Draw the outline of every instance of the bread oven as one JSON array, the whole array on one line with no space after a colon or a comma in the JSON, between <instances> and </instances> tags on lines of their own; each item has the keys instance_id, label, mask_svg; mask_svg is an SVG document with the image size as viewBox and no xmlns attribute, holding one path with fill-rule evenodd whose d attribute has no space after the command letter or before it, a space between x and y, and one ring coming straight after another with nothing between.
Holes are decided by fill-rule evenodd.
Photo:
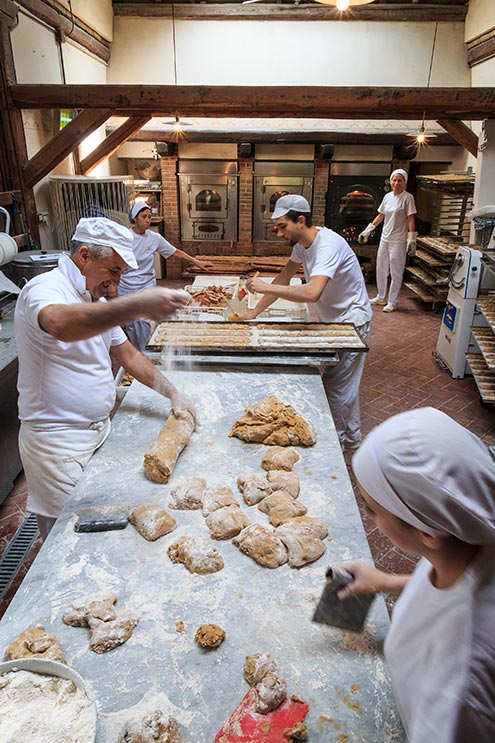
<instances>
[{"instance_id":1,"label":"bread oven","mask_svg":"<svg viewBox=\"0 0 495 743\"><path fill-rule=\"evenodd\" d=\"M271 218L277 199L287 194L299 194L305 196L311 207L312 201L312 195L314 171L314 162L280 162L256 161L254 168L254 195L253 238L255 242L264 241L275 241L279 240L274 230Z\"/></svg>"},{"instance_id":2,"label":"bread oven","mask_svg":"<svg viewBox=\"0 0 495 743\"><path fill-rule=\"evenodd\" d=\"M341 235L350 243L356 243L359 234L374 218L385 193L390 190L388 177L390 170L389 163L332 163L327 199L325 225ZM379 238L380 227L375 233L374 242Z\"/></svg>"},{"instance_id":3,"label":"bread oven","mask_svg":"<svg viewBox=\"0 0 495 743\"><path fill-rule=\"evenodd\" d=\"M236 161L179 160L180 223L182 240L205 240L232 241L237 239L238 170Z\"/></svg>"}]
</instances>

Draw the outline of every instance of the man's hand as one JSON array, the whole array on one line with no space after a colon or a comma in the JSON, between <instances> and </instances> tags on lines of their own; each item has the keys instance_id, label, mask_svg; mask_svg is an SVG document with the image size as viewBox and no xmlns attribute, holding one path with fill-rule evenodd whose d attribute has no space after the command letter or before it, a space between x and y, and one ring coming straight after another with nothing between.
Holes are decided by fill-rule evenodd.
<instances>
[{"instance_id":1,"label":"man's hand","mask_svg":"<svg viewBox=\"0 0 495 743\"><path fill-rule=\"evenodd\" d=\"M174 290L161 287L156 287L152 289L147 289L134 295L139 302L142 308L142 316L158 322L170 315L178 309L188 304L190 300L190 295L186 292L182 290Z\"/></svg>"},{"instance_id":2,"label":"man's hand","mask_svg":"<svg viewBox=\"0 0 495 743\"><path fill-rule=\"evenodd\" d=\"M243 316L244 321L249 321L254 320L257 316L257 315L254 309L247 311Z\"/></svg>"},{"instance_id":3,"label":"man's hand","mask_svg":"<svg viewBox=\"0 0 495 743\"><path fill-rule=\"evenodd\" d=\"M252 293L257 293L264 294L266 291L266 289L269 284L263 280L255 276L247 279L246 284L247 289Z\"/></svg>"},{"instance_id":4,"label":"man's hand","mask_svg":"<svg viewBox=\"0 0 495 743\"><path fill-rule=\"evenodd\" d=\"M170 399L173 411L174 414L179 417L187 411L193 416L196 431L200 426L199 416L195 407L190 401L179 393L178 390L173 390L170 395Z\"/></svg>"}]
</instances>

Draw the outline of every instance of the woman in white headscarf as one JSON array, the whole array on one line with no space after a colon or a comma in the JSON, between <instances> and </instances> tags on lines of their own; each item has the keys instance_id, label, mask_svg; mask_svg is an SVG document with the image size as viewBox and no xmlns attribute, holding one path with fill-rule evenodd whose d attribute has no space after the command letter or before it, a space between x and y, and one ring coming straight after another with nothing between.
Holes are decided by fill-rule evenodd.
<instances>
[{"instance_id":1,"label":"woman in white headscarf","mask_svg":"<svg viewBox=\"0 0 495 743\"><path fill-rule=\"evenodd\" d=\"M384 648L409 743L487 743L495 740L495 465L481 440L438 410L426 408L396 415L371 431L353 460L353 468L369 513L380 530L402 551L422 556L411 576L393 576L357 560L342 564L355 578L340 594L339 598L360 593L403 591L393 610L392 623Z\"/></svg>"},{"instance_id":2,"label":"woman in white headscarf","mask_svg":"<svg viewBox=\"0 0 495 743\"><path fill-rule=\"evenodd\" d=\"M402 169L396 169L391 173L390 178L391 191L385 195L378 209L378 214L375 218L359 235L358 239L359 243L366 243L371 233L383 222L383 228L378 250L376 272L378 295L370 300L371 304L384 305L383 312L393 312L397 306L407 256L414 256L416 249L415 214L417 213L414 197L405 190L408 176L406 171ZM391 278L387 302L386 298L388 278L389 274Z\"/></svg>"}]
</instances>

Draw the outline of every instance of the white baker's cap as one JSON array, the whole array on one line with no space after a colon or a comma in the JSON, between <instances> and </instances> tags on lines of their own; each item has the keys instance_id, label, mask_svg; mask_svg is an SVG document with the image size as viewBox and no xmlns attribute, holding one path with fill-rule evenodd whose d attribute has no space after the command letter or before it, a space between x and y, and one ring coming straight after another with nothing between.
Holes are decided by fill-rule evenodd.
<instances>
[{"instance_id":1,"label":"white baker's cap","mask_svg":"<svg viewBox=\"0 0 495 743\"><path fill-rule=\"evenodd\" d=\"M142 201L137 201L131 208L129 214L129 220L132 224L134 222L135 218L139 213L145 209L149 209L151 211L150 207L147 203Z\"/></svg>"},{"instance_id":2,"label":"white baker's cap","mask_svg":"<svg viewBox=\"0 0 495 743\"><path fill-rule=\"evenodd\" d=\"M133 252L133 233L126 227L112 220L102 217L95 217L93 218L80 218L71 239L87 244L112 248L129 266L135 270L139 267Z\"/></svg>"},{"instance_id":3,"label":"white baker's cap","mask_svg":"<svg viewBox=\"0 0 495 743\"><path fill-rule=\"evenodd\" d=\"M292 210L299 212L310 213L311 210L308 201L303 196L296 194L288 194L281 197L277 200L271 219L276 219L283 216Z\"/></svg>"}]
</instances>

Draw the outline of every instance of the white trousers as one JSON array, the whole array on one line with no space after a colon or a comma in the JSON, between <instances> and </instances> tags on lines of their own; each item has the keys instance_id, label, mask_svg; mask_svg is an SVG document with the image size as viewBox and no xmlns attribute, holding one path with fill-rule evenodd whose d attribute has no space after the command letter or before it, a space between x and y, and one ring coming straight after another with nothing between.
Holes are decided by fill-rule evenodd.
<instances>
[{"instance_id":1,"label":"white trousers","mask_svg":"<svg viewBox=\"0 0 495 743\"><path fill-rule=\"evenodd\" d=\"M391 278L390 288L388 294L388 303L394 306L397 305L400 292L406 259L406 250L407 246L406 242L398 242L386 240L382 238L380 241L377 256L376 277L377 283L378 295L383 301L387 295L387 281L389 274Z\"/></svg>"},{"instance_id":2,"label":"white trousers","mask_svg":"<svg viewBox=\"0 0 495 743\"><path fill-rule=\"evenodd\" d=\"M348 352L340 354L340 361L336 366L327 368L323 374L322 380L330 407L338 436L341 443L345 442L352 443L361 440L360 420L359 387L366 357L365 353ZM368 342L370 335L370 323L357 327L364 339Z\"/></svg>"},{"instance_id":3,"label":"white trousers","mask_svg":"<svg viewBox=\"0 0 495 743\"><path fill-rule=\"evenodd\" d=\"M110 433L110 419L91 423L87 428L54 428L41 425L22 422L19 435L19 449L28 487L28 495L27 510L40 516L56 520L81 476L84 468L97 448L101 446Z\"/></svg>"}]
</instances>

